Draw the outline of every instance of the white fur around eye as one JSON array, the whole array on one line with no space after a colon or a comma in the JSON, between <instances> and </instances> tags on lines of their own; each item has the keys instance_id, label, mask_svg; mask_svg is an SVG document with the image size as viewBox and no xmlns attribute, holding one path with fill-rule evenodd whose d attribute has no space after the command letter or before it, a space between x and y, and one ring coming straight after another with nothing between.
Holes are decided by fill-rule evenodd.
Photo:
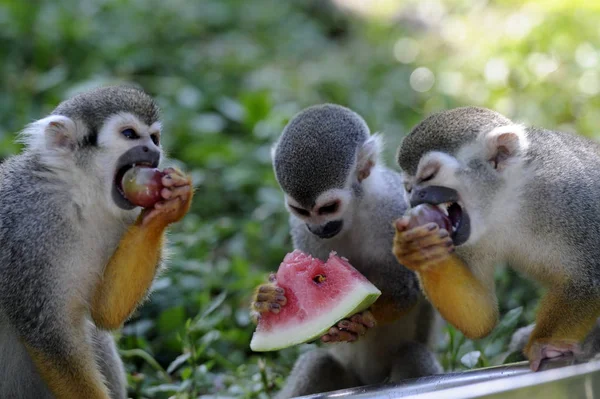
<instances>
[{"instance_id":1,"label":"white fur around eye","mask_svg":"<svg viewBox=\"0 0 600 399\"><path fill-rule=\"evenodd\" d=\"M459 167L459 163L457 159L450 155L439 151L431 151L421 158L417 171L417 180L428 177L431 173L435 171L435 175L425 183L428 185L440 185L452 188L457 187L458 181L456 180L455 173Z\"/></svg>"}]
</instances>

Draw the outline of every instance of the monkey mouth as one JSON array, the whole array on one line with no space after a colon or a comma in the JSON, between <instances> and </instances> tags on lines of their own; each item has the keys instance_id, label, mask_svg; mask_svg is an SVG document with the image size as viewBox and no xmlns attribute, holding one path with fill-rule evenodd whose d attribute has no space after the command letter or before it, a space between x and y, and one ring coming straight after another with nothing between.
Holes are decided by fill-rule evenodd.
<instances>
[{"instance_id":1,"label":"monkey mouth","mask_svg":"<svg viewBox=\"0 0 600 399\"><path fill-rule=\"evenodd\" d=\"M123 198L123 199L127 200L122 185L124 176L127 171L137 166L157 167L151 163L147 162L139 162L126 165L118 169L115 175L114 183L116 188L118 192Z\"/></svg>"},{"instance_id":2,"label":"monkey mouth","mask_svg":"<svg viewBox=\"0 0 600 399\"><path fill-rule=\"evenodd\" d=\"M137 206L130 202L125 195L122 184L123 177L127 171L136 166L146 166L154 168L158 167L160 159L160 152L148 150L148 148L143 146L137 146L132 148L119 157L115 168L116 172L115 173L112 191L112 198L115 204L120 208L126 210L132 210Z\"/></svg>"},{"instance_id":3,"label":"monkey mouth","mask_svg":"<svg viewBox=\"0 0 600 399\"><path fill-rule=\"evenodd\" d=\"M468 214L459 202L444 202L436 205L448 218L451 224L451 230L450 235L455 245L460 245L467 241L470 234L470 222Z\"/></svg>"}]
</instances>

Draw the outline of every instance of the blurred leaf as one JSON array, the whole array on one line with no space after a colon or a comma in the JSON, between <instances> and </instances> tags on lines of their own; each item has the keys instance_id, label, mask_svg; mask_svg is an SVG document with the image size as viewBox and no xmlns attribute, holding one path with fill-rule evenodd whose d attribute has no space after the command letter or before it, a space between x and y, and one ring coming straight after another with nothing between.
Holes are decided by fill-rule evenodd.
<instances>
[{"instance_id":1,"label":"blurred leaf","mask_svg":"<svg viewBox=\"0 0 600 399\"><path fill-rule=\"evenodd\" d=\"M479 361L481 356L481 352L479 351L473 351L466 354L461 357L461 363L467 367L470 368L474 368L477 364Z\"/></svg>"}]
</instances>

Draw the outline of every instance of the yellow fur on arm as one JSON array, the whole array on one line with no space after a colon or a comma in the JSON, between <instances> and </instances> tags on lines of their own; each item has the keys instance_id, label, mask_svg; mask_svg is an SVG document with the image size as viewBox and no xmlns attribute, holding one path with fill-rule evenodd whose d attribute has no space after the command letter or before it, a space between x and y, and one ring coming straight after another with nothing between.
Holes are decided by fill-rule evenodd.
<instances>
[{"instance_id":1,"label":"yellow fur on arm","mask_svg":"<svg viewBox=\"0 0 600 399\"><path fill-rule=\"evenodd\" d=\"M81 347L80 353L71 354L71 358L61 361L33 348L27 344L24 344L37 370L40 374L50 390L57 399L109 399L108 391L102 382L103 378L97 369L94 357L90 354L84 353L84 346Z\"/></svg>"},{"instance_id":2,"label":"yellow fur on arm","mask_svg":"<svg viewBox=\"0 0 600 399\"><path fill-rule=\"evenodd\" d=\"M151 223L147 225L141 225L141 215L139 220L127 230L105 269L103 277L98 286L92 303L91 312L92 318L98 327L111 330L119 328L144 298L154 279L161 257L164 240L165 225L158 223Z\"/></svg>"},{"instance_id":3,"label":"yellow fur on arm","mask_svg":"<svg viewBox=\"0 0 600 399\"><path fill-rule=\"evenodd\" d=\"M474 339L482 338L489 334L496 324L498 319L498 312L496 298L471 272L458 256L452 254L443 260L418 272L419 278L425 294L428 299L437 309L444 319L461 331L467 338Z\"/></svg>"},{"instance_id":4,"label":"yellow fur on arm","mask_svg":"<svg viewBox=\"0 0 600 399\"><path fill-rule=\"evenodd\" d=\"M534 329L524 350L526 356L530 357L531 348L534 343L543 344L555 344L559 346L563 343L580 343L592 329L597 319L600 315L600 298L595 298L591 296L575 298L573 290L570 295L565 292L573 288L559 287L552 287L541 301Z\"/></svg>"}]
</instances>

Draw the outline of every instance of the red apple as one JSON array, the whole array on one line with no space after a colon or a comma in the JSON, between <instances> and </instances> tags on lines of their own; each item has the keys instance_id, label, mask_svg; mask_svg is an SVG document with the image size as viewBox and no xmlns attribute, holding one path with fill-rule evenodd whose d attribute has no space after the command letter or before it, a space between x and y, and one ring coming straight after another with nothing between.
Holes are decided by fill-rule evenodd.
<instances>
[{"instance_id":1,"label":"red apple","mask_svg":"<svg viewBox=\"0 0 600 399\"><path fill-rule=\"evenodd\" d=\"M449 232L452 232L452 225L448 216L440 209L436 206L429 204L421 204L411 209L406 213L410 218L408 228L411 229L428 223L435 222L441 229L445 229Z\"/></svg>"},{"instance_id":2,"label":"red apple","mask_svg":"<svg viewBox=\"0 0 600 399\"><path fill-rule=\"evenodd\" d=\"M162 182L163 173L159 169L141 166L135 166L127 171L122 178L122 188L126 198L135 205L146 208L151 207L162 198L160 193L163 187Z\"/></svg>"}]
</instances>

